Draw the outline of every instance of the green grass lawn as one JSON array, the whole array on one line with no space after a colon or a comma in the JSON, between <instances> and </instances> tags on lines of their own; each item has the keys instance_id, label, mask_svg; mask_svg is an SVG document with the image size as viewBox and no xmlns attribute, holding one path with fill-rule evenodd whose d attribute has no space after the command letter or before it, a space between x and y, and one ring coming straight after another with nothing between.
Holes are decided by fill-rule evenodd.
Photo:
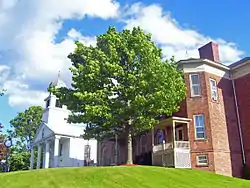
<instances>
[{"instance_id":1,"label":"green grass lawn","mask_svg":"<svg viewBox=\"0 0 250 188\"><path fill-rule=\"evenodd\" d=\"M134 166L135 167L122 166L117 167L98 167L76 168L68 168L37 170L18 172L0 174L0 187L3 188L81 188L153 188L225 188L250 188L250 181L222 176L202 171L177 169L164 168L160 167Z\"/></svg>"}]
</instances>

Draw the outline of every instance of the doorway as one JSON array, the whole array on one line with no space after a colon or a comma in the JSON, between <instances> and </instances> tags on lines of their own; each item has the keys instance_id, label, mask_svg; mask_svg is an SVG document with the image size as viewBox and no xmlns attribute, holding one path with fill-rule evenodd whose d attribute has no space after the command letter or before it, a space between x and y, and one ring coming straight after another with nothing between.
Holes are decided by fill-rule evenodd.
<instances>
[{"instance_id":1,"label":"doorway","mask_svg":"<svg viewBox=\"0 0 250 188\"><path fill-rule=\"evenodd\" d=\"M184 131L183 127L180 127L176 128L176 141L184 141Z\"/></svg>"}]
</instances>

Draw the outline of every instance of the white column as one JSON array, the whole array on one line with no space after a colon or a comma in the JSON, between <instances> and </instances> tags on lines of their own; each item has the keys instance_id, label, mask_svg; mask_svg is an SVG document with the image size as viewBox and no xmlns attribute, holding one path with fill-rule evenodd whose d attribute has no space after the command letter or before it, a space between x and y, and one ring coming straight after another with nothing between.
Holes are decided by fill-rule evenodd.
<instances>
[{"instance_id":1,"label":"white column","mask_svg":"<svg viewBox=\"0 0 250 188\"><path fill-rule=\"evenodd\" d=\"M58 167L59 152L59 145L60 137L55 136L54 143L54 153L53 164L54 162L53 166L54 168Z\"/></svg>"},{"instance_id":2,"label":"white column","mask_svg":"<svg viewBox=\"0 0 250 188\"><path fill-rule=\"evenodd\" d=\"M176 167L176 155L175 142L176 138L174 137L176 137L175 132L176 134L175 125L175 121L173 121L173 128L172 126L173 130L173 133L172 131L173 137L173 142L174 156L174 167Z\"/></svg>"},{"instance_id":3,"label":"white column","mask_svg":"<svg viewBox=\"0 0 250 188\"><path fill-rule=\"evenodd\" d=\"M39 169L40 168L41 160L41 148L42 150L40 143L38 146L38 150L37 163L37 167L35 168Z\"/></svg>"},{"instance_id":4,"label":"white column","mask_svg":"<svg viewBox=\"0 0 250 188\"><path fill-rule=\"evenodd\" d=\"M49 141L46 141L44 155L44 161L43 168L49 168L49 160L50 154L49 149L50 145Z\"/></svg>"},{"instance_id":5,"label":"white column","mask_svg":"<svg viewBox=\"0 0 250 188\"><path fill-rule=\"evenodd\" d=\"M32 146L31 151L30 164L30 169L33 169L34 159L34 150Z\"/></svg>"}]
</instances>

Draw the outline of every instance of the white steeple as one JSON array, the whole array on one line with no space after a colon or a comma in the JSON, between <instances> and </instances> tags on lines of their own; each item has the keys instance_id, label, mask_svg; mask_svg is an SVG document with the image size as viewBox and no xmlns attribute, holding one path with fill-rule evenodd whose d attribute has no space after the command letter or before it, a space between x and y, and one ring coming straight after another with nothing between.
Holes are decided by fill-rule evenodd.
<instances>
[{"instance_id":1,"label":"white steeple","mask_svg":"<svg viewBox=\"0 0 250 188\"><path fill-rule=\"evenodd\" d=\"M60 79L60 70L58 73L57 79L56 79L49 84L49 87L53 87L58 88L67 87L65 83Z\"/></svg>"},{"instance_id":2,"label":"white steeple","mask_svg":"<svg viewBox=\"0 0 250 188\"><path fill-rule=\"evenodd\" d=\"M67 110L67 106L61 104L58 98L52 93L50 93L48 97L44 100L45 102L45 111L44 109L42 120L47 123L50 124L56 124L64 122L68 118L69 112L69 110ZM50 82L49 87L53 87L58 88L66 87L66 85L60 78L60 70L57 77L54 81Z\"/></svg>"}]
</instances>

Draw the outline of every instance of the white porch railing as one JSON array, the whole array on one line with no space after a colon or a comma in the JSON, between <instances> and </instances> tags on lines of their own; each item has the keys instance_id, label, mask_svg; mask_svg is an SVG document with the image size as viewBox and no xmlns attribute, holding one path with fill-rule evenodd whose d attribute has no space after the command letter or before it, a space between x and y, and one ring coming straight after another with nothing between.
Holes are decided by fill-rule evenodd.
<instances>
[{"instance_id":1,"label":"white porch railing","mask_svg":"<svg viewBox=\"0 0 250 188\"><path fill-rule=\"evenodd\" d=\"M189 149L190 147L190 142L188 141L175 141L175 148L185 149Z\"/></svg>"},{"instance_id":2,"label":"white porch railing","mask_svg":"<svg viewBox=\"0 0 250 188\"><path fill-rule=\"evenodd\" d=\"M157 145L154 145L153 150L154 153L165 150L172 149L173 149L173 143L171 142L169 143L165 143ZM174 144L175 142L174 146L175 144L175 148L184 149L189 149L190 147L190 142L188 141L175 141Z\"/></svg>"}]
</instances>

